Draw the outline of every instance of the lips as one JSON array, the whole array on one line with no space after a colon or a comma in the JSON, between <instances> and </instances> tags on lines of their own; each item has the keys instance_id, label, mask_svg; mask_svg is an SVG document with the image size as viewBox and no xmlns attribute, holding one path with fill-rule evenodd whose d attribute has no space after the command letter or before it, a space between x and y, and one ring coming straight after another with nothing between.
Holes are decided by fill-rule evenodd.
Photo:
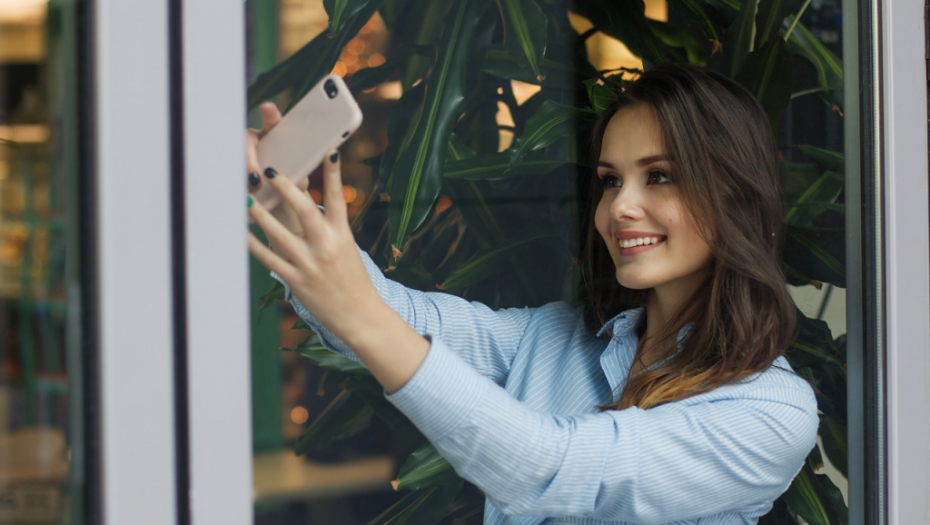
<instances>
[{"instance_id":1,"label":"lips","mask_svg":"<svg viewBox=\"0 0 930 525\"><path fill-rule=\"evenodd\" d=\"M615 232L614 236L618 243L620 250L620 255L634 255L652 249L666 241L667 236L655 234L650 232L630 231L623 231L621 232Z\"/></svg>"},{"instance_id":2,"label":"lips","mask_svg":"<svg viewBox=\"0 0 930 525\"><path fill-rule=\"evenodd\" d=\"M652 236L650 237L643 237L627 239L620 239L618 242L621 248L630 248L638 246L656 244L665 239L660 236Z\"/></svg>"}]
</instances>

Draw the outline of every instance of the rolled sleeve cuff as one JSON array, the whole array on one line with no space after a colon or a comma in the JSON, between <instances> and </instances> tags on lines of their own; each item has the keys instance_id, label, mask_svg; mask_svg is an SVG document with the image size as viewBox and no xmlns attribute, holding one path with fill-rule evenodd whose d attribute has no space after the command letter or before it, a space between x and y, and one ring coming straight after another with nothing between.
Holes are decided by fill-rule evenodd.
<instances>
[{"instance_id":1,"label":"rolled sleeve cuff","mask_svg":"<svg viewBox=\"0 0 930 525\"><path fill-rule=\"evenodd\" d=\"M480 403L488 389L496 387L491 381L472 368L446 346L440 339L426 335L431 344L428 354L410 380L400 389L392 394L385 394L386 399L392 403L412 421L428 439L434 442L452 432L463 422L468 420Z\"/></svg>"}]
</instances>

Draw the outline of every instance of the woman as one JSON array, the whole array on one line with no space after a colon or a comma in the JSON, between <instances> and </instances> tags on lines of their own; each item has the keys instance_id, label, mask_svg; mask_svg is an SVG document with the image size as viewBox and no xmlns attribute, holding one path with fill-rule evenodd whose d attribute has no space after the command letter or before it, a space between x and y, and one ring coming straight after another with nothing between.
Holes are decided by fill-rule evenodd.
<instances>
[{"instance_id":1,"label":"woman","mask_svg":"<svg viewBox=\"0 0 930 525\"><path fill-rule=\"evenodd\" d=\"M411 419L463 477L486 493L485 524L588 523L755 523L789 485L814 445L819 418L811 386L793 373L783 355L794 333L794 307L786 291L777 253L782 233L776 150L766 116L750 94L727 78L694 66L670 65L647 70L602 116L595 128L596 177L592 177L581 259L586 291L582 307L558 302L534 309L492 310L446 294L411 291L385 278L371 260L357 249L348 226L336 152L324 160L325 213L301 190L281 176L264 180L278 190L295 214L282 222L256 204L249 211L270 238L274 251L250 236L250 251L287 284L289 301L332 349L363 362L386 390L386 397ZM262 111L273 124L280 115L267 105Z\"/></svg>"}]
</instances>

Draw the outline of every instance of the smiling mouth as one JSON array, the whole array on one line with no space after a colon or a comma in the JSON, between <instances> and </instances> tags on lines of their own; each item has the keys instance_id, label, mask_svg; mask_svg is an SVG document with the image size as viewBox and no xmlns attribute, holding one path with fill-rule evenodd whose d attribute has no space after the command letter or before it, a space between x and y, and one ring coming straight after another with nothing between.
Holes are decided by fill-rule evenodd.
<instances>
[{"instance_id":1,"label":"smiling mouth","mask_svg":"<svg viewBox=\"0 0 930 525\"><path fill-rule=\"evenodd\" d=\"M632 248L638 246L657 244L666 238L663 236L652 236L650 237L643 237L627 239L619 239L618 243L621 248Z\"/></svg>"},{"instance_id":2,"label":"smiling mouth","mask_svg":"<svg viewBox=\"0 0 930 525\"><path fill-rule=\"evenodd\" d=\"M650 250L665 242L666 238L665 236L654 236L650 237L644 237L628 239L618 239L618 245L620 249L620 255L633 255Z\"/></svg>"}]
</instances>

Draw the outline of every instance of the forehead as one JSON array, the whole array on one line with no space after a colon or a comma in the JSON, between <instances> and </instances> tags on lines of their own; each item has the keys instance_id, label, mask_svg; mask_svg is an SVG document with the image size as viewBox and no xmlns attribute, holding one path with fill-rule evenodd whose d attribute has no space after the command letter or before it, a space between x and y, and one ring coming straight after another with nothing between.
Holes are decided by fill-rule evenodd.
<instances>
[{"instance_id":1,"label":"forehead","mask_svg":"<svg viewBox=\"0 0 930 525\"><path fill-rule=\"evenodd\" d=\"M610 120L605 130L601 146L600 159L616 164L632 163L639 158L667 153L664 148L660 125L653 109L645 104L637 104L620 110Z\"/></svg>"}]
</instances>

